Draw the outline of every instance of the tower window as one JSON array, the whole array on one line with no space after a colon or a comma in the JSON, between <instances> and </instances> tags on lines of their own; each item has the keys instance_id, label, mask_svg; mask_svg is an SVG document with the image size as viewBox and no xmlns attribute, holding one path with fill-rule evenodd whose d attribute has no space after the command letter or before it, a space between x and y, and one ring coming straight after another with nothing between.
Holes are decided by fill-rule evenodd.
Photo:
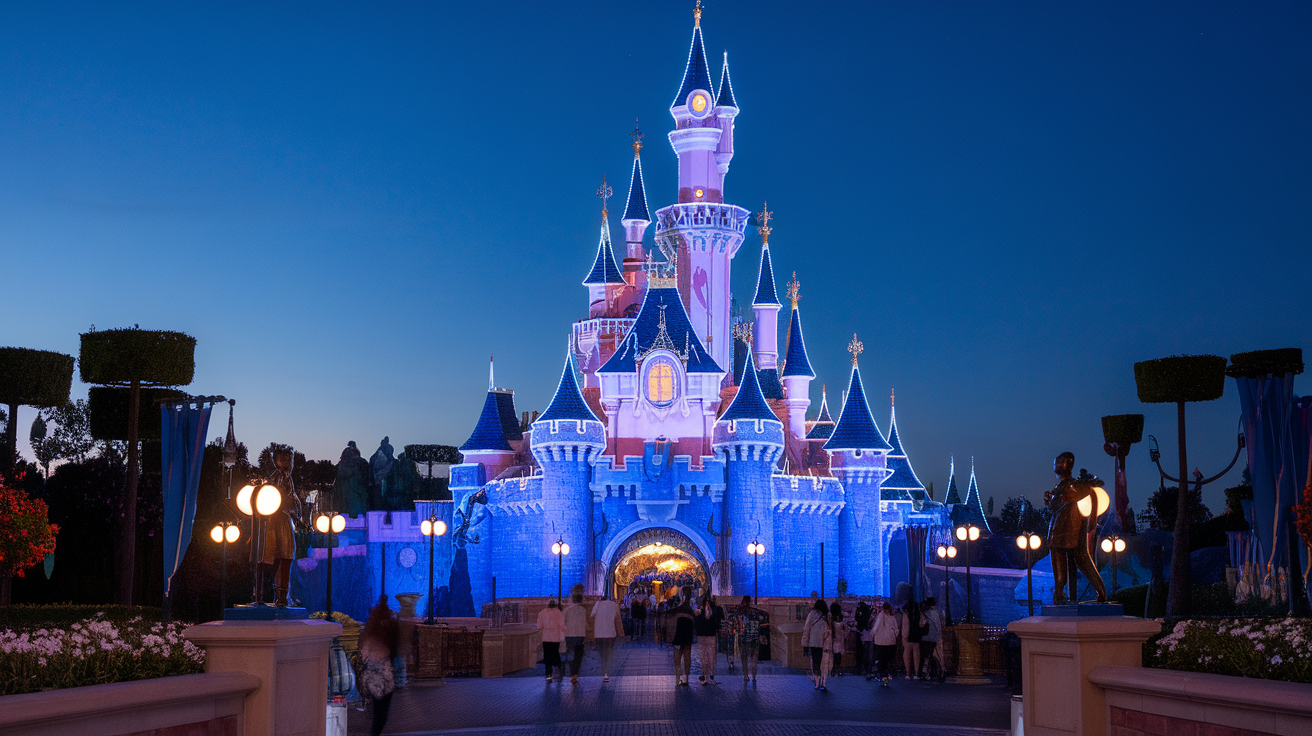
<instances>
[{"instance_id":1,"label":"tower window","mask_svg":"<svg viewBox=\"0 0 1312 736\"><path fill-rule=\"evenodd\" d=\"M652 363L647 372L646 383L646 396L649 402L657 406L667 406L675 400L675 373L673 365L668 360L657 360Z\"/></svg>"}]
</instances>

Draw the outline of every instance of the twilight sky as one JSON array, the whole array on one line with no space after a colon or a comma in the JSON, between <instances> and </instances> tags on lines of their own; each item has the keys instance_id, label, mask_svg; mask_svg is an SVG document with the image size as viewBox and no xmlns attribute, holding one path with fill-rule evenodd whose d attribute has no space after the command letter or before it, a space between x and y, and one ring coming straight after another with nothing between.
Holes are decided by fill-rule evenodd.
<instances>
[{"instance_id":1,"label":"twilight sky","mask_svg":"<svg viewBox=\"0 0 1312 736\"><path fill-rule=\"evenodd\" d=\"M644 161L652 208L674 201L677 160L665 140L692 30L691 2L334 4L7 4L0 6L0 344L77 353L79 332L132 325L185 331L198 339L195 391L237 398L237 437L253 447L288 441L311 457L335 459L350 439L370 453L385 433L394 443L463 443L482 404L488 354L497 354L497 384L515 389L519 409L544 409L558 377L570 322L586 315L585 276L595 251L600 177L625 192L634 117L647 133ZM808 3L715 0L702 19L713 68L727 49L740 109L725 199L756 210L767 197L776 216L772 247L780 286L797 270L811 363L836 397L848 382L847 342L855 331L865 343L862 374L885 433L889 389L896 388L901 435L919 476L942 496L953 453L964 485L974 455L983 497L1038 496L1052 484L1051 457L1071 449L1079 466L1109 477L1098 417L1140 411L1174 467L1175 408L1137 402L1132 362L1179 353L1219 353L1312 344L1312 5L1302 2ZM1239 403L1231 381L1222 400L1189 408L1190 462L1210 475L1230 461ZM1131 502L1138 510L1158 479L1142 445L1130 455ZM753 232L735 260L735 292L749 300L760 242ZM1215 512L1239 470L1204 494ZM23 451L33 409L20 414Z\"/></svg>"}]
</instances>

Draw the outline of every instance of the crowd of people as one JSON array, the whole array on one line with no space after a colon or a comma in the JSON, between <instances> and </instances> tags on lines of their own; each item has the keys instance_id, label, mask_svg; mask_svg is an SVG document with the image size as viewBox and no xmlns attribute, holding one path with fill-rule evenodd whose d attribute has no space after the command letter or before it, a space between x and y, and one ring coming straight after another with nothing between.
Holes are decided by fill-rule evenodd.
<instances>
[{"instance_id":1,"label":"crowd of people","mask_svg":"<svg viewBox=\"0 0 1312 736\"><path fill-rule=\"evenodd\" d=\"M816 597L804 625L800 640L810 659L810 676L816 689L826 690L830 674L841 676L845 655L850 651L853 656L851 666L868 681L878 677L882 687L889 687L893 677L892 661L901 644L906 679L945 679L945 668L940 644L942 639L942 619L937 609L935 599L930 597L921 604L912 599L896 609L887 599L873 607L865 601L858 603L852 621L848 622L838 601L828 604Z\"/></svg>"}]
</instances>

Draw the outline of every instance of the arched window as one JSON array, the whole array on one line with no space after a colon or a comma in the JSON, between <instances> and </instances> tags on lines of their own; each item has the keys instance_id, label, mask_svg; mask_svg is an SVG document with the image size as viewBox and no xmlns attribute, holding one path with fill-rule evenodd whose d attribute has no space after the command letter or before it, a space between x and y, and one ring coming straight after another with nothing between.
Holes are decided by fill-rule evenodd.
<instances>
[{"instance_id":1,"label":"arched window","mask_svg":"<svg viewBox=\"0 0 1312 736\"><path fill-rule=\"evenodd\" d=\"M648 401L657 406L666 406L672 403L676 396L674 367L669 360L657 360L652 362L647 371L646 394Z\"/></svg>"}]
</instances>

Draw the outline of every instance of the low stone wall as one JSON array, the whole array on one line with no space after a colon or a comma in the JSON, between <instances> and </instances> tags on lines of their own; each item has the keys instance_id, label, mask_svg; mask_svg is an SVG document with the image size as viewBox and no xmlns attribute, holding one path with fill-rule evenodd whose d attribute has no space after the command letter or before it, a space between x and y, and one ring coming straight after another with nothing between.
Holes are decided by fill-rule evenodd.
<instances>
[{"instance_id":1,"label":"low stone wall","mask_svg":"<svg viewBox=\"0 0 1312 736\"><path fill-rule=\"evenodd\" d=\"M152 736L240 736L246 732L243 726L243 704L245 697L261 686L260 678L241 672L214 672L6 696L0 706L0 736L67 736L121 736L145 734Z\"/></svg>"},{"instance_id":2,"label":"low stone wall","mask_svg":"<svg viewBox=\"0 0 1312 736\"><path fill-rule=\"evenodd\" d=\"M1106 716L1109 736L1254 736L1267 735L1288 736L1312 734L1312 685L1168 670L1121 666L1101 666L1090 671L1088 680L1104 691L1107 709Z\"/></svg>"}]
</instances>

